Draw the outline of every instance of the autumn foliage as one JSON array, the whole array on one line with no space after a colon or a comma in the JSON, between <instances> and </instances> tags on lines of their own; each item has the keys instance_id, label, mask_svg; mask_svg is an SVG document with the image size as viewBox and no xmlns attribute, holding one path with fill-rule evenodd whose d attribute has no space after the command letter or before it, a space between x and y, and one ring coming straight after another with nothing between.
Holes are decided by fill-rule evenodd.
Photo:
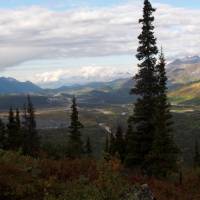
<instances>
[{"instance_id":1,"label":"autumn foliage","mask_svg":"<svg viewBox=\"0 0 200 200\"><path fill-rule=\"evenodd\" d=\"M197 170L184 173L182 186L179 184L178 177L175 176L168 180L158 180L154 178L149 178L137 175L130 171L126 171L117 159L112 159L109 161L97 161L90 159L79 159L73 160L67 159L63 160L39 159L35 159L28 156L23 156L16 152L0 151L0 199L13 200L48 200L62 200L66 199L73 200L95 199L100 200L107 199L116 200L120 200L123 195L136 185L140 185L146 183L149 185L157 199L162 200L177 200L200 199L199 193L200 183L200 171Z\"/></svg>"}]
</instances>

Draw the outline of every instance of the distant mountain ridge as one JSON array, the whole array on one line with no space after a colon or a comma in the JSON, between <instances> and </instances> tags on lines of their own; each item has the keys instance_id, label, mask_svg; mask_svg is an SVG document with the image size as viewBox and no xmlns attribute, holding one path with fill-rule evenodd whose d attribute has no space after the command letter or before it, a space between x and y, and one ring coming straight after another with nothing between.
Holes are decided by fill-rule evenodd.
<instances>
[{"instance_id":1,"label":"distant mountain ridge","mask_svg":"<svg viewBox=\"0 0 200 200\"><path fill-rule=\"evenodd\" d=\"M93 82L82 85L76 84L77 85L67 86L63 86L56 89L45 89L45 91L52 92L52 91L58 93L58 92L63 93L75 94L79 95L83 94L96 90L104 92L107 92L121 88L123 84L126 84L129 79L130 78L120 78L122 79L117 79L112 81L106 82Z\"/></svg>"},{"instance_id":2,"label":"distant mountain ridge","mask_svg":"<svg viewBox=\"0 0 200 200\"><path fill-rule=\"evenodd\" d=\"M57 92L74 93L72 92L86 93L94 90L98 90L106 92L121 88L124 83L124 87L130 87L130 85L132 81L130 81L131 77L129 78L122 78L107 82L93 82L85 84L76 84L69 86L64 86L54 89L43 89L29 81L23 82L21 82L13 78L0 77L0 93L25 93L32 92L30 93L44 92L59 93ZM170 86L174 84L185 84L196 81L200 80L200 56L195 56L191 57L186 57L181 59L177 59L167 65L167 72Z\"/></svg>"},{"instance_id":3,"label":"distant mountain ridge","mask_svg":"<svg viewBox=\"0 0 200 200\"><path fill-rule=\"evenodd\" d=\"M8 77L9 78L4 77L0 77L0 94L9 94L18 93L16 94L25 93L33 93L42 92L42 89L38 86L29 81L23 82L17 81L16 79Z\"/></svg>"},{"instance_id":4,"label":"distant mountain ridge","mask_svg":"<svg viewBox=\"0 0 200 200\"><path fill-rule=\"evenodd\" d=\"M134 85L134 80L130 78L122 78L107 82L93 82L82 85L77 84L70 86L63 86L56 89L43 89L36 85L28 81L24 82L17 81L16 79L10 78L0 77L0 94L8 95L13 94L24 94L31 93L35 95L42 95L47 97L50 99L47 101L62 101L63 97L67 98L72 95L76 95L80 100L80 102L87 104L106 104L118 103L120 104L133 102L135 98L134 96L129 94L131 89ZM200 87L199 83L200 79L200 56L194 56L192 57L188 57L181 59L177 59L167 65L169 95L172 100L177 103L191 103L200 104Z\"/></svg>"},{"instance_id":5,"label":"distant mountain ridge","mask_svg":"<svg viewBox=\"0 0 200 200\"><path fill-rule=\"evenodd\" d=\"M167 65L167 72L169 80L170 81L173 83L185 84L188 83L200 80L200 56L193 56L191 57L186 57L182 59L177 59Z\"/></svg>"}]
</instances>

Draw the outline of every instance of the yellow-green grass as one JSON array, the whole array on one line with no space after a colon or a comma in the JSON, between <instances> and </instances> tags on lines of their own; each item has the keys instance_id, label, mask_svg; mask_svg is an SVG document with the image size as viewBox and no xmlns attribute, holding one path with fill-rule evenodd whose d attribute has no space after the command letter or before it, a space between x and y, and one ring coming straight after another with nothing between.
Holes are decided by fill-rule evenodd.
<instances>
[{"instance_id":1,"label":"yellow-green grass","mask_svg":"<svg viewBox=\"0 0 200 200\"><path fill-rule=\"evenodd\" d=\"M172 100L173 101L177 103L182 103L190 101L197 99L199 99L200 101L200 82L195 82L197 83L191 83L182 87L179 89L169 93L170 100L171 98Z\"/></svg>"}]
</instances>

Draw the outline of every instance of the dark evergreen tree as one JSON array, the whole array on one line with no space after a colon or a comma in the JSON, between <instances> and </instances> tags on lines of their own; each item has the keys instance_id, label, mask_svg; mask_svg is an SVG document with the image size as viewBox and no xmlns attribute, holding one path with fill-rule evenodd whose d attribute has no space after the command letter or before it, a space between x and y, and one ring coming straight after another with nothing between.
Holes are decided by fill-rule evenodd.
<instances>
[{"instance_id":1,"label":"dark evergreen tree","mask_svg":"<svg viewBox=\"0 0 200 200\"><path fill-rule=\"evenodd\" d=\"M71 113L71 122L69 128L69 134L70 132L69 139L68 148L68 153L70 157L75 158L80 157L83 153L84 152L83 145L81 137L81 133L80 130L84 127L80 121L79 120L78 110L77 107L76 99L74 96L72 100Z\"/></svg>"},{"instance_id":2,"label":"dark evergreen tree","mask_svg":"<svg viewBox=\"0 0 200 200\"><path fill-rule=\"evenodd\" d=\"M123 134L123 130L121 126L119 125L117 128L116 134L115 137L114 146L114 150L115 154L118 154L120 158L121 161L124 162L126 147L125 139Z\"/></svg>"},{"instance_id":3,"label":"dark evergreen tree","mask_svg":"<svg viewBox=\"0 0 200 200\"><path fill-rule=\"evenodd\" d=\"M12 107L11 107L9 111L8 119L7 130L7 136L8 134L7 143L7 148L11 150L17 150L19 148L18 143L18 135L16 130L17 126L16 125L16 121L14 113Z\"/></svg>"},{"instance_id":4,"label":"dark evergreen tree","mask_svg":"<svg viewBox=\"0 0 200 200\"><path fill-rule=\"evenodd\" d=\"M28 154L29 150L28 137L29 134L28 129L28 122L27 107L25 103L23 106L23 111L21 125L21 133L23 138L22 145L23 152L24 154Z\"/></svg>"},{"instance_id":5,"label":"dark evergreen tree","mask_svg":"<svg viewBox=\"0 0 200 200\"><path fill-rule=\"evenodd\" d=\"M111 131L110 135L109 146L109 153L111 156L115 156L115 137L113 133Z\"/></svg>"},{"instance_id":6,"label":"dark evergreen tree","mask_svg":"<svg viewBox=\"0 0 200 200\"><path fill-rule=\"evenodd\" d=\"M200 157L199 146L197 138L195 141L194 157L193 159L194 159L193 163L194 161L194 167L197 168L195 167L200 167Z\"/></svg>"},{"instance_id":7,"label":"dark evergreen tree","mask_svg":"<svg viewBox=\"0 0 200 200\"><path fill-rule=\"evenodd\" d=\"M39 146L40 146L38 133L36 127L35 112L33 104L32 104L30 96L28 96L27 99L27 107L25 107L24 114L23 119L24 117L23 125L24 143L24 148L23 146L24 153L33 156L37 156L37 155L39 151Z\"/></svg>"},{"instance_id":8,"label":"dark evergreen tree","mask_svg":"<svg viewBox=\"0 0 200 200\"><path fill-rule=\"evenodd\" d=\"M27 112L27 108L26 104L24 104L23 109L22 119L21 126L22 129L27 129L28 125L28 121Z\"/></svg>"},{"instance_id":9,"label":"dark evergreen tree","mask_svg":"<svg viewBox=\"0 0 200 200\"><path fill-rule=\"evenodd\" d=\"M18 107L16 110L16 123L17 129L20 129L21 127L20 114Z\"/></svg>"},{"instance_id":10,"label":"dark evergreen tree","mask_svg":"<svg viewBox=\"0 0 200 200\"><path fill-rule=\"evenodd\" d=\"M165 68L165 64L166 66L164 55L161 48L161 53L159 57L159 62L157 66L156 67L157 71L158 83L158 93L157 98L156 115L156 125L153 146L149 156L148 157L148 169L149 173L158 176L167 176L168 172L172 172L171 171L176 169L176 168L178 149L174 142L172 135L172 127L171 129L172 121L172 117L170 111L170 105L168 101L167 94L167 78Z\"/></svg>"},{"instance_id":11,"label":"dark evergreen tree","mask_svg":"<svg viewBox=\"0 0 200 200\"><path fill-rule=\"evenodd\" d=\"M5 149L7 144L7 142L6 131L4 121L3 123L2 119L0 119L0 149Z\"/></svg>"},{"instance_id":12,"label":"dark evergreen tree","mask_svg":"<svg viewBox=\"0 0 200 200\"><path fill-rule=\"evenodd\" d=\"M149 153L151 151L155 132L155 122L156 104L157 88L156 63L156 57L158 50L156 44L156 39L153 32L154 28L153 23L154 20L153 13L155 10L152 6L149 0L145 0L144 3L143 14L143 18L138 21L142 24L142 33L138 36L139 42L139 46L137 50L138 52L136 56L140 62L139 66L139 72L135 75L136 84L131 93L138 96L137 102L135 103L134 112L134 116L132 116L128 122L133 128L134 132L130 133L129 134L128 146L127 150L126 163L130 166L138 166L145 169L147 167L146 162L146 157ZM131 133L134 136L130 136ZM132 146L133 150L130 147ZM131 140L134 139L134 141Z\"/></svg>"},{"instance_id":13,"label":"dark evergreen tree","mask_svg":"<svg viewBox=\"0 0 200 200\"><path fill-rule=\"evenodd\" d=\"M20 113L18 108L17 107L15 117L16 127L17 141L16 140L17 144L18 148L24 149L23 148L23 139L24 141L23 132L21 129L21 126Z\"/></svg>"},{"instance_id":14,"label":"dark evergreen tree","mask_svg":"<svg viewBox=\"0 0 200 200\"><path fill-rule=\"evenodd\" d=\"M91 157L92 155L92 148L90 140L90 137L87 137L87 139L85 147L85 152L88 157Z\"/></svg>"},{"instance_id":15,"label":"dark evergreen tree","mask_svg":"<svg viewBox=\"0 0 200 200\"><path fill-rule=\"evenodd\" d=\"M110 150L109 143L109 136L110 135L106 134L105 147L104 151L105 153L109 153L109 148Z\"/></svg>"},{"instance_id":16,"label":"dark evergreen tree","mask_svg":"<svg viewBox=\"0 0 200 200\"><path fill-rule=\"evenodd\" d=\"M132 117L133 116L129 117L128 122L128 128L127 130L125 139L126 143L126 149L125 164L130 167L130 166L134 166L134 167L138 164L137 161L137 157L136 157L139 153L139 149L137 149L137 145L136 144L137 140L136 139L135 140L136 136L133 126Z\"/></svg>"}]
</instances>

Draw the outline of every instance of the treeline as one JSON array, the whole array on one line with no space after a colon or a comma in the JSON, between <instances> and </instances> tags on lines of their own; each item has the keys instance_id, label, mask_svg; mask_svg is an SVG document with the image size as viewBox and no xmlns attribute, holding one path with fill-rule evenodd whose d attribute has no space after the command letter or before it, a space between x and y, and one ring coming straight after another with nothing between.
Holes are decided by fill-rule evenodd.
<instances>
[{"instance_id":1,"label":"treeline","mask_svg":"<svg viewBox=\"0 0 200 200\"><path fill-rule=\"evenodd\" d=\"M43 151L37 129L35 115L35 110L29 95L27 98L27 103L23 105L23 110L21 113L17 107L15 110L11 107L9 111L7 120L0 119L0 149L7 150L19 151L24 155L28 155L36 157L43 153ZM92 156L92 148L89 136L86 141L82 143L82 136L80 130L84 127L79 120L78 112L77 107L76 100L75 96L72 100L72 104L71 109L72 109L71 116L71 122L66 135L69 135L69 138L67 142L66 157L73 158L79 158L83 155Z\"/></svg>"},{"instance_id":2,"label":"treeline","mask_svg":"<svg viewBox=\"0 0 200 200\"><path fill-rule=\"evenodd\" d=\"M20 113L19 109L13 110L13 108L11 107L8 114L8 118L7 123L0 119L0 145L1 149L9 150L20 151L25 155L37 156L39 151L40 146L39 137L36 128L35 113L33 105L31 101L30 96L28 96L27 98L27 102L28 103L24 104L23 111L23 113Z\"/></svg>"}]
</instances>

